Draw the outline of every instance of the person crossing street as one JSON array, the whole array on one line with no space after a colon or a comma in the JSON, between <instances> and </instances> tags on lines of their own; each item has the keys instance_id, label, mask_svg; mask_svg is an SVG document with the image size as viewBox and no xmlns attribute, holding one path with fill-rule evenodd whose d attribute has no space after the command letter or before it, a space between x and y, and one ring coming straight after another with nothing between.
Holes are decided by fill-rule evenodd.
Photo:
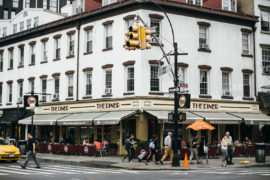
<instances>
[{"instance_id":1,"label":"person crossing street","mask_svg":"<svg viewBox=\"0 0 270 180\"><path fill-rule=\"evenodd\" d=\"M165 148L165 152L161 160L160 161L161 164L163 164L163 162L167 157L169 154L170 158L170 163L172 163L173 157L172 142L172 137L171 139L172 135L172 132L168 132L168 135L165 137L164 142Z\"/></svg>"}]
</instances>

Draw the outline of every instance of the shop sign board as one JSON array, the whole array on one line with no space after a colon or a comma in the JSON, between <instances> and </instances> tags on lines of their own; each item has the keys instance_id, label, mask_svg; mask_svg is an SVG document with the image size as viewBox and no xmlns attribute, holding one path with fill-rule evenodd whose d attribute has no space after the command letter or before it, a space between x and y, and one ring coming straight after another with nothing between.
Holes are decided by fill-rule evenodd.
<instances>
[{"instance_id":1,"label":"shop sign board","mask_svg":"<svg viewBox=\"0 0 270 180\"><path fill-rule=\"evenodd\" d=\"M24 98L24 107L30 107L30 104L35 104L35 107L38 107L38 96L36 95L31 96L33 95L25 95Z\"/></svg>"}]
</instances>

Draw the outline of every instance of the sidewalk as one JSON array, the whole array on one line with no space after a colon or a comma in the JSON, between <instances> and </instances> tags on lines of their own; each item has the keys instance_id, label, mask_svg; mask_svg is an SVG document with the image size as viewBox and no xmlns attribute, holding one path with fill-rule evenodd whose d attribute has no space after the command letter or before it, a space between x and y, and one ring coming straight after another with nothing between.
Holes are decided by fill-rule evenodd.
<instances>
[{"instance_id":1,"label":"sidewalk","mask_svg":"<svg viewBox=\"0 0 270 180\"><path fill-rule=\"evenodd\" d=\"M38 153L37 157L40 162L57 163L72 164L83 165L87 165L92 167L109 168L131 169L134 170L193 170L206 169L221 168L221 159L209 159L209 164L206 164L205 159L203 161L203 165L198 164L197 165L193 159L194 164L189 164L188 168L183 167L183 159L180 163L181 167L172 167L167 160L164 165L149 163L149 165L145 165L144 161L140 162L136 158L131 164L127 160L124 162L121 161L122 156L113 156L97 157L65 155L48 154ZM266 163L256 163L255 157L239 157L233 158L234 165L227 166L227 168L237 168L260 167L270 167L270 156L266 156ZM251 161L251 164L239 164L238 161ZM26 155L22 155L22 159L24 159Z\"/></svg>"}]
</instances>

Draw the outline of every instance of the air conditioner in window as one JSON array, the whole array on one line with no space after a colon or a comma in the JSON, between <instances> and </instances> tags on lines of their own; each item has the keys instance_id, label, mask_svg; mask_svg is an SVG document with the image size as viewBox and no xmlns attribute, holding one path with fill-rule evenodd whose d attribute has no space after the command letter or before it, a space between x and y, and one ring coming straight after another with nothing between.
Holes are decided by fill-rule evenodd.
<instances>
[{"instance_id":1,"label":"air conditioner in window","mask_svg":"<svg viewBox=\"0 0 270 180\"><path fill-rule=\"evenodd\" d=\"M59 94L54 94L53 97L53 99L59 99Z\"/></svg>"},{"instance_id":2,"label":"air conditioner in window","mask_svg":"<svg viewBox=\"0 0 270 180\"><path fill-rule=\"evenodd\" d=\"M70 52L70 55L74 55L74 51L72 49Z\"/></svg>"},{"instance_id":3,"label":"air conditioner in window","mask_svg":"<svg viewBox=\"0 0 270 180\"><path fill-rule=\"evenodd\" d=\"M42 101L46 101L46 96L44 94L42 97Z\"/></svg>"},{"instance_id":4,"label":"air conditioner in window","mask_svg":"<svg viewBox=\"0 0 270 180\"><path fill-rule=\"evenodd\" d=\"M112 93L112 89L110 88L106 88L105 90L105 94L111 94Z\"/></svg>"},{"instance_id":5,"label":"air conditioner in window","mask_svg":"<svg viewBox=\"0 0 270 180\"><path fill-rule=\"evenodd\" d=\"M21 97L19 97L17 101L19 103L23 101L23 98Z\"/></svg>"},{"instance_id":6,"label":"air conditioner in window","mask_svg":"<svg viewBox=\"0 0 270 180\"><path fill-rule=\"evenodd\" d=\"M265 66L263 69L263 73L270 74L270 66Z\"/></svg>"},{"instance_id":7,"label":"air conditioner in window","mask_svg":"<svg viewBox=\"0 0 270 180\"><path fill-rule=\"evenodd\" d=\"M227 96L230 96L230 92L225 92L226 97Z\"/></svg>"},{"instance_id":8,"label":"air conditioner in window","mask_svg":"<svg viewBox=\"0 0 270 180\"><path fill-rule=\"evenodd\" d=\"M208 45L206 44L201 44L201 48L208 49Z\"/></svg>"}]
</instances>

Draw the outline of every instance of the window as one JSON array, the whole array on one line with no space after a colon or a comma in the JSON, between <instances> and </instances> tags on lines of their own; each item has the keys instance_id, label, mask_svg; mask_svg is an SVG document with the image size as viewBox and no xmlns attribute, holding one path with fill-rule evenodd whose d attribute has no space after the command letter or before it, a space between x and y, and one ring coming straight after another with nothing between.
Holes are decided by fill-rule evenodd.
<instances>
[{"instance_id":1,"label":"window","mask_svg":"<svg viewBox=\"0 0 270 180\"><path fill-rule=\"evenodd\" d=\"M208 95L209 93L209 77L208 77L209 75L209 71L205 70L201 70L200 73L200 94L203 95Z\"/></svg>"},{"instance_id":2,"label":"window","mask_svg":"<svg viewBox=\"0 0 270 180\"><path fill-rule=\"evenodd\" d=\"M86 52L92 52L93 40L93 30L90 30L86 31Z\"/></svg>"},{"instance_id":3,"label":"window","mask_svg":"<svg viewBox=\"0 0 270 180\"><path fill-rule=\"evenodd\" d=\"M158 71L158 66L156 65L151 65L150 68L150 91L159 91L160 89Z\"/></svg>"},{"instance_id":4,"label":"window","mask_svg":"<svg viewBox=\"0 0 270 180\"><path fill-rule=\"evenodd\" d=\"M0 6L4 5L3 4L3 0L0 0Z\"/></svg>"},{"instance_id":5,"label":"window","mask_svg":"<svg viewBox=\"0 0 270 180\"><path fill-rule=\"evenodd\" d=\"M231 11L234 11L235 13L236 9L236 1L235 0L231 0Z\"/></svg>"},{"instance_id":6,"label":"window","mask_svg":"<svg viewBox=\"0 0 270 180\"><path fill-rule=\"evenodd\" d=\"M42 101L45 101L46 103L46 97L47 83L47 79L41 79L41 84L42 88L41 86L42 92Z\"/></svg>"},{"instance_id":7,"label":"window","mask_svg":"<svg viewBox=\"0 0 270 180\"><path fill-rule=\"evenodd\" d=\"M179 83L186 84L186 68L182 67L178 69L179 77Z\"/></svg>"},{"instance_id":8,"label":"window","mask_svg":"<svg viewBox=\"0 0 270 180\"><path fill-rule=\"evenodd\" d=\"M105 48L112 48L112 24L108 24L110 25L106 25L105 28L105 39L106 37L105 42Z\"/></svg>"},{"instance_id":9,"label":"window","mask_svg":"<svg viewBox=\"0 0 270 180\"><path fill-rule=\"evenodd\" d=\"M50 10L55 11L56 13L57 9L57 0L51 0L50 3Z\"/></svg>"},{"instance_id":10,"label":"window","mask_svg":"<svg viewBox=\"0 0 270 180\"><path fill-rule=\"evenodd\" d=\"M30 8L30 0L25 0L25 8Z\"/></svg>"},{"instance_id":11,"label":"window","mask_svg":"<svg viewBox=\"0 0 270 180\"><path fill-rule=\"evenodd\" d=\"M161 26L160 28L161 24L160 26L160 20L158 19L151 18L150 22L150 26L151 28L155 28L155 33L152 33L156 36L157 40L161 41L160 40L160 34ZM157 43L155 39L156 38L152 38L152 42L155 43Z\"/></svg>"},{"instance_id":12,"label":"window","mask_svg":"<svg viewBox=\"0 0 270 180\"><path fill-rule=\"evenodd\" d=\"M60 59L60 49L61 51L60 46L60 40L61 39L57 38L55 40L55 59Z\"/></svg>"},{"instance_id":13,"label":"window","mask_svg":"<svg viewBox=\"0 0 270 180\"><path fill-rule=\"evenodd\" d=\"M105 6L113 3L117 1L115 0L103 0L102 3L103 1L103 6Z\"/></svg>"},{"instance_id":14,"label":"window","mask_svg":"<svg viewBox=\"0 0 270 180\"><path fill-rule=\"evenodd\" d=\"M8 67L9 69L13 69L13 63L14 61L13 56L14 52L15 51L11 50L9 52L9 66Z\"/></svg>"},{"instance_id":15,"label":"window","mask_svg":"<svg viewBox=\"0 0 270 180\"><path fill-rule=\"evenodd\" d=\"M24 64L24 47L19 47L19 66L23 66Z\"/></svg>"},{"instance_id":16,"label":"window","mask_svg":"<svg viewBox=\"0 0 270 180\"><path fill-rule=\"evenodd\" d=\"M11 11L11 18L15 17L16 13L15 11Z\"/></svg>"},{"instance_id":17,"label":"window","mask_svg":"<svg viewBox=\"0 0 270 180\"><path fill-rule=\"evenodd\" d=\"M261 30L264 31L270 31L270 25L269 27L270 19L270 13L265 11L261 11Z\"/></svg>"},{"instance_id":18,"label":"window","mask_svg":"<svg viewBox=\"0 0 270 180\"><path fill-rule=\"evenodd\" d=\"M43 9L47 9L47 0L43 0Z\"/></svg>"},{"instance_id":19,"label":"window","mask_svg":"<svg viewBox=\"0 0 270 180\"><path fill-rule=\"evenodd\" d=\"M13 24L13 32L14 34L17 33L17 24Z\"/></svg>"},{"instance_id":20,"label":"window","mask_svg":"<svg viewBox=\"0 0 270 180\"><path fill-rule=\"evenodd\" d=\"M11 5L15 8L18 8L19 6L19 0L13 0L13 4Z\"/></svg>"},{"instance_id":21,"label":"window","mask_svg":"<svg viewBox=\"0 0 270 180\"><path fill-rule=\"evenodd\" d=\"M8 102L11 103L12 101L12 84L8 84Z\"/></svg>"},{"instance_id":22,"label":"window","mask_svg":"<svg viewBox=\"0 0 270 180\"><path fill-rule=\"evenodd\" d=\"M229 7L228 0L223 0L223 10L229 10Z\"/></svg>"},{"instance_id":23,"label":"window","mask_svg":"<svg viewBox=\"0 0 270 180\"><path fill-rule=\"evenodd\" d=\"M69 56L74 55L74 45L75 47L74 35L73 34L68 36L68 42L69 40L68 45L68 54Z\"/></svg>"},{"instance_id":24,"label":"window","mask_svg":"<svg viewBox=\"0 0 270 180\"><path fill-rule=\"evenodd\" d=\"M111 94L112 92L112 69L106 69L105 72L105 94Z\"/></svg>"},{"instance_id":25,"label":"window","mask_svg":"<svg viewBox=\"0 0 270 180\"><path fill-rule=\"evenodd\" d=\"M3 37L6 36L7 36L7 28L5 28L7 27L3 28Z\"/></svg>"},{"instance_id":26,"label":"window","mask_svg":"<svg viewBox=\"0 0 270 180\"><path fill-rule=\"evenodd\" d=\"M23 92L23 82L19 82L18 85L18 102L22 102Z\"/></svg>"},{"instance_id":27,"label":"window","mask_svg":"<svg viewBox=\"0 0 270 180\"><path fill-rule=\"evenodd\" d=\"M262 61L263 73L270 73L270 46L268 47L262 47Z\"/></svg>"},{"instance_id":28,"label":"window","mask_svg":"<svg viewBox=\"0 0 270 180\"><path fill-rule=\"evenodd\" d=\"M208 27L204 26L199 26L199 48L207 49L209 48L208 43Z\"/></svg>"},{"instance_id":29,"label":"window","mask_svg":"<svg viewBox=\"0 0 270 180\"><path fill-rule=\"evenodd\" d=\"M195 5L201 5L201 0L195 0Z\"/></svg>"},{"instance_id":30,"label":"window","mask_svg":"<svg viewBox=\"0 0 270 180\"><path fill-rule=\"evenodd\" d=\"M4 14L3 19L6 20L8 19L8 11L6 10L4 10Z\"/></svg>"},{"instance_id":31,"label":"window","mask_svg":"<svg viewBox=\"0 0 270 180\"><path fill-rule=\"evenodd\" d=\"M92 72L86 72L86 95L91 95L92 93Z\"/></svg>"},{"instance_id":32,"label":"window","mask_svg":"<svg viewBox=\"0 0 270 180\"><path fill-rule=\"evenodd\" d=\"M249 34L245 33L242 33L242 53L245 54L249 54Z\"/></svg>"},{"instance_id":33,"label":"window","mask_svg":"<svg viewBox=\"0 0 270 180\"><path fill-rule=\"evenodd\" d=\"M29 88L30 92L36 92L34 91L35 89L35 85L34 80L29 80Z\"/></svg>"},{"instance_id":34,"label":"window","mask_svg":"<svg viewBox=\"0 0 270 180\"><path fill-rule=\"evenodd\" d=\"M187 3L192 4L193 4L193 0L187 0Z\"/></svg>"},{"instance_id":35,"label":"window","mask_svg":"<svg viewBox=\"0 0 270 180\"><path fill-rule=\"evenodd\" d=\"M31 58L30 56L31 60L30 58L30 64L35 64L35 45L30 45L30 54Z\"/></svg>"},{"instance_id":36,"label":"window","mask_svg":"<svg viewBox=\"0 0 270 180\"><path fill-rule=\"evenodd\" d=\"M73 75L69 75L68 78L68 97L73 97Z\"/></svg>"},{"instance_id":37,"label":"window","mask_svg":"<svg viewBox=\"0 0 270 180\"><path fill-rule=\"evenodd\" d=\"M53 99L59 99L59 92L60 88L59 77L55 77L54 80L54 95Z\"/></svg>"},{"instance_id":38,"label":"window","mask_svg":"<svg viewBox=\"0 0 270 180\"><path fill-rule=\"evenodd\" d=\"M231 96L230 87L230 73L228 72L222 72L222 95L225 96Z\"/></svg>"},{"instance_id":39,"label":"window","mask_svg":"<svg viewBox=\"0 0 270 180\"><path fill-rule=\"evenodd\" d=\"M127 79L127 85L126 90L127 92L132 91L130 92L134 91L134 68L133 66L129 66L125 69L127 69L127 77L126 75Z\"/></svg>"},{"instance_id":40,"label":"window","mask_svg":"<svg viewBox=\"0 0 270 180\"><path fill-rule=\"evenodd\" d=\"M0 55L0 71L3 71L3 52L1 52Z\"/></svg>"},{"instance_id":41,"label":"window","mask_svg":"<svg viewBox=\"0 0 270 180\"><path fill-rule=\"evenodd\" d=\"M251 95L251 86L250 88L251 84L250 79L251 75L249 74L243 74L243 91L244 97L250 97Z\"/></svg>"},{"instance_id":42,"label":"window","mask_svg":"<svg viewBox=\"0 0 270 180\"><path fill-rule=\"evenodd\" d=\"M3 89L2 84L0 84L0 104L2 104L2 96L3 90L2 91L2 87Z\"/></svg>"},{"instance_id":43,"label":"window","mask_svg":"<svg viewBox=\"0 0 270 180\"><path fill-rule=\"evenodd\" d=\"M45 42L42 42L42 62L46 62L48 58L47 55L48 54L47 47L47 41L43 41Z\"/></svg>"},{"instance_id":44,"label":"window","mask_svg":"<svg viewBox=\"0 0 270 180\"><path fill-rule=\"evenodd\" d=\"M134 24L134 19L128 19L124 22L126 22L126 30L128 31L130 26L133 26Z\"/></svg>"},{"instance_id":45,"label":"window","mask_svg":"<svg viewBox=\"0 0 270 180\"><path fill-rule=\"evenodd\" d=\"M39 17L34 17L34 27L37 27L39 24Z\"/></svg>"},{"instance_id":46,"label":"window","mask_svg":"<svg viewBox=\"0 0 270 180\"><path fill-rule=\"evenodd\" d=\"M23 21L21 22L20 23L20 32L24 30L24 21Z\"/></svg>"},{"instance_id":47,"label":"window","mask_svg":"<svg viewBox=\"0 0 270 180\"><path fill-rule=\"evenodd\" d=\"M28 19L27 22L27 29L30 29L31 27L31 19Z\"/></svg>"}]
</instances>

